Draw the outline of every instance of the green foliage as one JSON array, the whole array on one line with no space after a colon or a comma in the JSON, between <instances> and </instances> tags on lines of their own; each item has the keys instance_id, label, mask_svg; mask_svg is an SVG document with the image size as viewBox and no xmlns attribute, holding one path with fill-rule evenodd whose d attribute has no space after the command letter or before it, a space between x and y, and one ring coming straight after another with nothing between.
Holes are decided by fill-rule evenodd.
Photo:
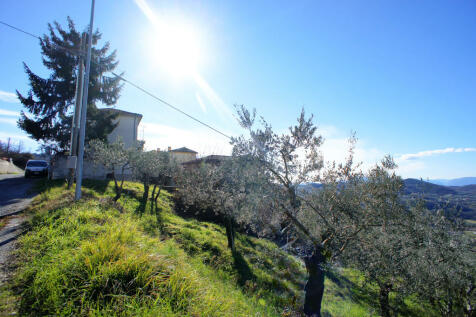
<instances>
[{"instance_id":1,"label":"green foliage","mask_svg":"<svg viewBox=\"0 0 476 317\"><path fill-rule=\"evenodd\" d=\"M81 314L104 315L210 315L222 314L232 316L235 310L243 316L260 312L247 302L244 296L238 289L228 286L231 295L239 300L228 299L221 291L219 279L210 289L208 279L198 275L194 267L190 265L186 255L173 241L163 242L158 238L146 234L142 228L142 221L131 211L122 214L102 200L107 197L97 192L89 192L97 198L70 206L71 193L65 192L63 187L49 188L45 200L39 198L35 207L37 211L31 222L32 232L20 240L19 263L23 264L19 271L16 282L21 295L20 313L26 315L76 315ZM132 206L130 202L124 201L124 206ZM209 278L214 274L208 270ZM135 200L128 197L123 200Z\"/></svg>"},{"instance_id":2,"label":"green foliage","mask_svg":"<svg viewBox=\"0 0 476 317\"><path fill-rule=\"evenodd\" d=\"M238 234L236 242L240 253L233 253L227 248L224 228L216 224L181 218L173 213L169 193L162 191L159 201L162 212L162 228L155 215L146 213L140 217L134 212L139 204L144 185L125 181L123 195L116 206L111 200L114 193L113 185L106 182L85 182L84 202L72 203L73 194L61 181L39 183L38 188L42 193L35 200L31 211L30 232L19 240L18 263L19 267L14 286L2 293L1 299L9 303L17 296L21 315L163 316L293 316L301 305L303 296L302 287L306 276L302 263L280 249L272 242ZM336 316L374 316L376 311L371 300L372 288L359 282L360 274L346 270L334 273L326 283L327 290L322 310Z\"/></svg>"},{"instance_id":3,"label":"green foliage","mask_svg":"<svg viewBox=\"0 0 476 317\"><path fill-rule=\"evenodd\" d=\"M144 188L141 205L139 211L144 212L149 199L150 185L153 184L154 186L152 193L152 201L156 204L161 191L162 187L166 185L178 171L178 167L175 161L171 160L169 152L151 151L144 151L142 143L137 149L129 151L129 160L134 179L138 180L142 183ZM157 186L159 189L156 195Z\"/></svg>"},{"instance_id":4,"label":"green foliage","mask_svg":"<svg viewBox=\"0 0 476 317\"><path fill-rule=\"evenodd\" d=\"M51 73L48 78L43 78L37 75L25 64L24 65L31 89L26 96L17 91L18 98L27 112L22 111L18 126L36 140L42 142L43 146L59 151L66 150L70 139L71 124L72 120L71 109L75 99L76 71L79 62L81 33L77 31L73 21L68 16L68 25L66 30L55 21L53 25L48 24L49 34L43 36L40 42L43 64ZM88 97L87 140L98 138L105 139L115 126L112 121L116 116L113 112L101 111L95 106L97 102L110 106L115 104L119 96L121 86L118 78L107 78L104 74L115 69L118 64L115 51L109 53L109 42L101 47L97 46L102 34L96 31L93 35L92 61L91 65Z\"/></svg>"},{"instance_id":5,"label":"green foliage","mask_svg":"<svg viewBox=\"0 0 476 317\"><path fill-rule=\"evenodd\" d=\"M411 228L415 233L411 236L415 239L413 244L421 247L415 247L412 255L415 260L409 264L413 265L409 270L409 278L407 282L416 295L428 301L445 316L452 316L456 315L473 316L475 312L476 300L476 258L472 244L474 240L465 234L461 219L456 218L452 219L445 216L443 211L433 212L426 209L423 201L418 201L411 209Z\"/></svg>"},{"instance_id":6,"label":"green foliage","mask_svg":"<svg viewBox=\"0 0 476 317\"><path fill-rule=\"evenodd\" d=\"M90 141L86 152L89 158L96 164L102 165L112 176L114 183L116 196L114 198L115 200L119 199L122 193L126 169L128 169L130 162L130 153L132 150L126 150L124 144L120 138L115 142L110 144L99 139L95 139ZM118 183L118 176L120 181Z\"/></svg>"},{"instance_id":7,"label":"green foliage","mask_svg":"<svg viewBox=\"0 0 476 317\"><path fill-rule=\"evenodd\" d=\"M266 201L265 197L267 185L267 179L254 161L246 158L233 157L223 160L219 165L203 164L197 168L183 171L178 179L179 190L177 195L186 208L186 211L190 209L195 212L209 213L213 213L217 216L225 223L228 242L230 249L234 250L235 228L236 224L244 224L249 225L253 223L255 214L254 210L261 204Z\"/></svg>"},{"instance_id":8,"label":"green foliage","mask_svg":"<svg viewBox=\"0 0 476 317\"><path fill-rule=\"evenodd\" d=\"M321 309L320 304L324 290L324 265L338 258L362 271L366 279L378 286L377 296L382 317L392 315L392 305L397 308L406 307L403 299L406 294L419 294L419 298L431 302L434 307L444 306L442 313L449 315L456 313L470 315L474 312L474 277L474 258L468 248L469 243L463 243L461 231L452 226L445 215L440 215L434 220L427 218L423 221L404 205L402 198L403 182L393 171L397 166L389 155L365 173L354 161L355 136L351 136L349 154L344 162L323 164L319 151L322 139L316 135L317 131L311 117L306 119L303 110L296 126L290 127L288 133L276 134L263 118L255 127L255 114L242 106L237 109L240 123L247 131L249 136L232 139L234 156L254 159L266 172L271 184L280 184L270 187L275 208L267 216L271 219L279 219L277 230L291 237L291 244L295 243L306 256L304 260L309 274L306 290L304 310L308 315L319 314ZM301 186L308 181L319 182L318 188ZM257 217L263 210L253 209Z\"/></svg>"}]
</instances>

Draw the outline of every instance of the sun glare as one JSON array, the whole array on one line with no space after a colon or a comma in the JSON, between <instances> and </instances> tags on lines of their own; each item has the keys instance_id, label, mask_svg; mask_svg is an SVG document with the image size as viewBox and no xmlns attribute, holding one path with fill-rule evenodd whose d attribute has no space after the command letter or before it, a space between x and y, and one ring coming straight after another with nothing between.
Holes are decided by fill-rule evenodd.
<instances>
[{"instance_id":1,"label":"sun glare","mask_svg":"<svg viewBox=\"0 0 476 317\"><path fill-rule=\"evenodd\" d=\"M182 84L184 79L190 80L196 84L200 92L195 94L197 102L203 112L207 112L207 105L211 106L220 116L233 117L232 112L217 92L211 86L201 74L202 68L210 59L210 51L205 51L207 35L206 30L180 14L177 15L170 11L166 14L153 10L149 5L148 0L134 0L147 19L151 23L143 33L142 41L144 45L142 48L147 59L147 63L149 68L149 72L156 76L156 72L164 73L168 79L172 79L172 82Z\"/></svg>"},{"instance_id":2,"label":"sun glare","mask_svg":"<svg viewBox=\"0 0 476 317\"><path fill-rule=\"evenodd\" d=\"M167 25L161 30L157 30L157 37L153 39L155 51L158 65L175 77L191 76L197 72L200 60L200 50L198 40L198 36L193 29L184 24L177 24Z\"/></svg>"},{"instance_id":3,"label":"sun glare","mask_svg":"<svg viewBox=\"0 0 476 317\"><path fill-rule=\"evenodd\" d=\"M159 68L175 78L193 77L198 72L198 68L201 61L201 54L200 35L195 26L181 18L168 16L162 17L156 14L148 7L141 8L152 23L151 29L147 30L144 41L147 45L146 50L152 65Z\"/></svg>"}]
</instances>

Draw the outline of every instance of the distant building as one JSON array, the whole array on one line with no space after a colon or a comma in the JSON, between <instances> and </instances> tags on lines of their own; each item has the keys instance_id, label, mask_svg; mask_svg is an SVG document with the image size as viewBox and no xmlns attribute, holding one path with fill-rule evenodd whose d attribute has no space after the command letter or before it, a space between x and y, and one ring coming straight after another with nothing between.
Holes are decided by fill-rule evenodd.
<instances>
[{"instance_id":1,"label":"distant building","mask_svg":"<svg viewBox=\"0 0 476 317\"><path fill-rule=\"evenodd\" d=\"M196 159L198 153L197 152L186 147L182 147L177 149L172 150L170 146L167 151L170 153L171 159L174 159L178 164L194 160Z\"/></svg>"}]
</instances>

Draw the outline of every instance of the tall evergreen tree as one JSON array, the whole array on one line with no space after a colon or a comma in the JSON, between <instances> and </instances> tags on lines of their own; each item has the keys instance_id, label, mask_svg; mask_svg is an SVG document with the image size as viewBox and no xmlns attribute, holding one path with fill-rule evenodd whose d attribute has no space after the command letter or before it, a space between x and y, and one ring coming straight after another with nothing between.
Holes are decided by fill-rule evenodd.
<instances>
[{"instance_id":1,"label":"tall evergreen tree","mask_svg":"<svg viewBox=\"0 0 476 317\"><path fill-rule=\"evenodd\" d=\"M17 90L18 98L27 111L22 111L17 125L45 147L51 148L58 152L68 149L75 98L75 92L81 37L81 33L77 31L74 23L69 16L67 29L63 28L56 20L53 24L48 24L49 34L45 34L40 40L43 65L52 72L46 79L35 74L24 62L24 67L29 80L30 91L24 96ZM116 59L116 51L109 52L110 46L107 41L102 47L97 47L102 35L97 29L93 35L92 59L90 72L86 140L98 138L104 140L115 127L113 120L117 115L108 111L101 111L96 107L97 101L110 107L117 102L122 86L118 77L107 77L102 74L114 70L118 63Z\"/></svg>"}]
</instances>

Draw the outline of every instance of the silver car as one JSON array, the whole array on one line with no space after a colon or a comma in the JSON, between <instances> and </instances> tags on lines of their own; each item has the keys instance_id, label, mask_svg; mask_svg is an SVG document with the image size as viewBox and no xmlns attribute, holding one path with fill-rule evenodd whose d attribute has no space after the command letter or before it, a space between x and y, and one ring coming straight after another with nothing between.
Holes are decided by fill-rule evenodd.
<instances>
[{"instance_id":1,"label":"silver car","mask_svg":"<svg viewBox=\"0 0 476 317\"><path fill-rule=\"evenodd\" d=\"M47 162L43 160L29 160L26 165L25 172L25 178L32 177L32 176L47 177L48 175L48 167L49 167Z\"/></svg>"}]
</instances>

